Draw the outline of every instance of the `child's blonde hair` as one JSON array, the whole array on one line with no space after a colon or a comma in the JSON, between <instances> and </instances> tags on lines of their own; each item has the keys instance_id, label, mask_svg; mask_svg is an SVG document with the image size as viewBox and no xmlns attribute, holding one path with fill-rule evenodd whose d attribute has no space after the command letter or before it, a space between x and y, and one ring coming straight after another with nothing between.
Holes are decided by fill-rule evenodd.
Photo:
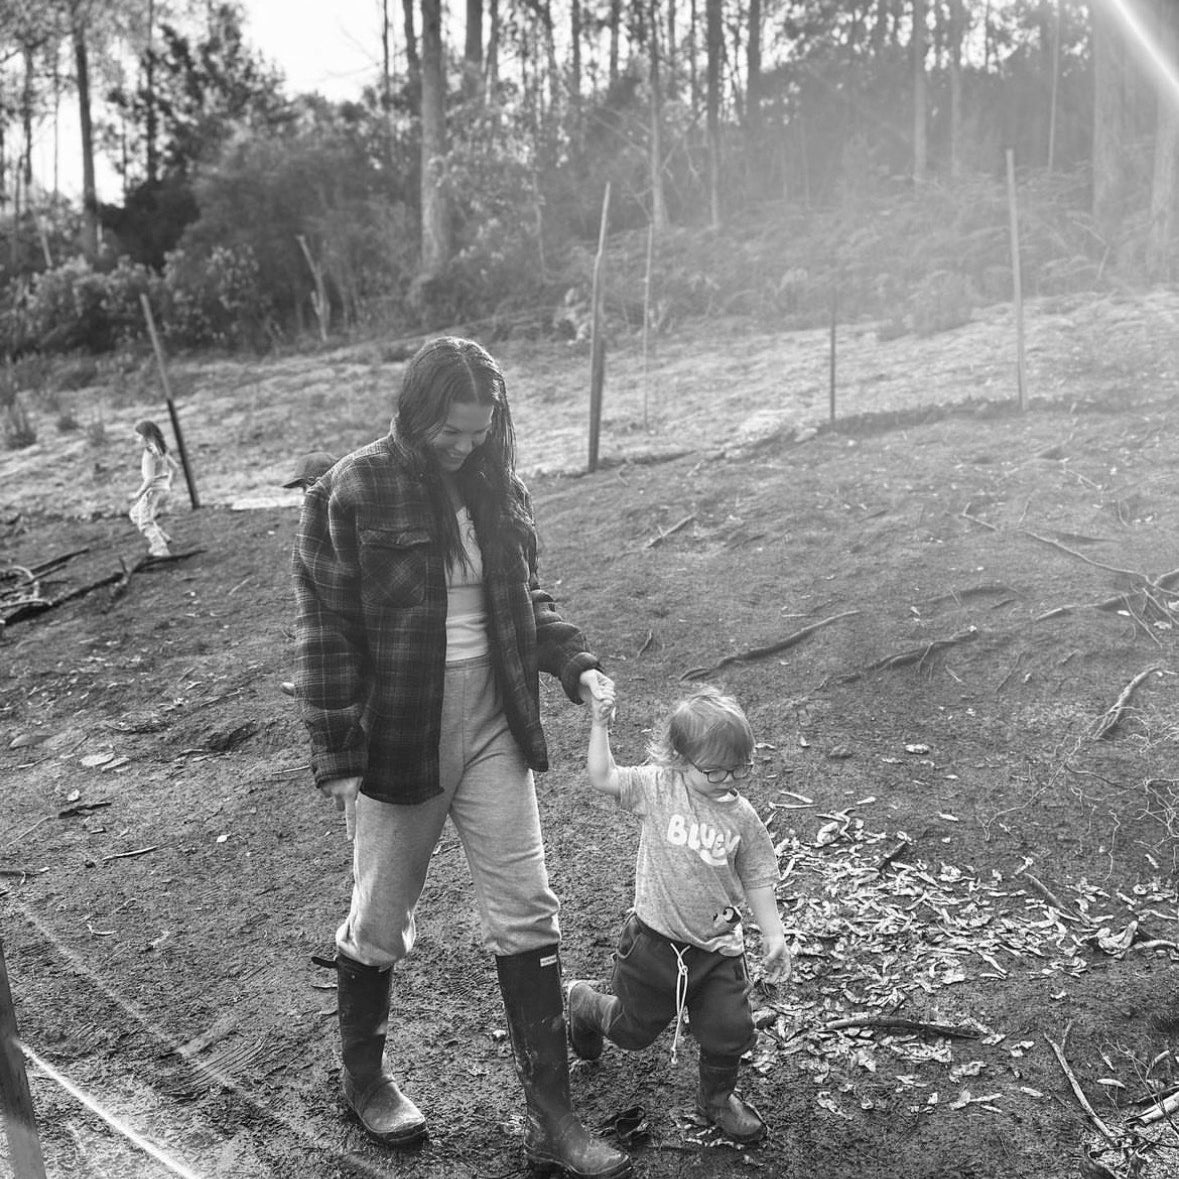
<instances>
[{"instance_id":1,"label":"child's blonde hair","mask_svg":"<svg viewBox=\"0 0 1179 1179\"><path fill-rule=\"evenodd\" d=\"M749 721L737 701L712 685L701 685L686 697L677 702L649 745L648 754L651 761L662 766L702 765L708 768L741 765L751 760L755 741Z\"/></svg>"}]
</instances>

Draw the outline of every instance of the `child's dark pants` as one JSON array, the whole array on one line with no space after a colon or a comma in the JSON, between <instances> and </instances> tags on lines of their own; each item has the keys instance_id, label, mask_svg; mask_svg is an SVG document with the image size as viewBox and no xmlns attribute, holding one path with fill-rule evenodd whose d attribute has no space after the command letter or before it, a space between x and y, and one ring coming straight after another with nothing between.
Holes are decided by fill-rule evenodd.
<instances>
[{"instance_id":1,"label":"child's dark pants","mask_svg":"<svg viewBox=\"0 0 1179 1179\"><path fill-rule=\"evenodd\" d=\"M738 1058L757 1042L749 1000L752 988L744 957L730 957L682 943L675 943L649 928L633 913L624 925L615 958L612 984L616 1005L602 1029L607 1038L623 1049L641 1049L649 1046L677 1016L677 982L679 975L677 949L687 970L686 1005L692 1033L704 1055Z\"/></svg>"}]
</instances>

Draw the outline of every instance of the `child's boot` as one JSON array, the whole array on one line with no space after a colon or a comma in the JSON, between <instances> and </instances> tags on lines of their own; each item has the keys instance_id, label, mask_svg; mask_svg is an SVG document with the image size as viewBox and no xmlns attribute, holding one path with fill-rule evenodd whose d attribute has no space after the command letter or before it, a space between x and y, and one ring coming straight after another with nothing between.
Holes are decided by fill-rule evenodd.
<instances>
[{"instance_id":1,"label":"child's boot","mask_svg":"<svg viewBox=\"0 0 1179 1179\"><path fill-rule=\"evenodd\" d=\"M585 980L572 980L566 988L570 1047L578 1058L588 1061L596 1061L602 1056L605 1034L613 1023L618 1009L618 999L599 993Z\"/></svg>"},{"instance_id":2,"label":"child's boot","mask_svg":"<svg viewBox=\"0 0 1179 1179\"><path fill-rule=\"evenodd\" d=\"M697 1112L724 1133L726 1137L737 1143L754 1143L762 1138L767 1128L757 1109L734 1094L741 1060L737 1057L709 1056L701 1051L699 1067L699 1084L697 1094Z\"/></svg>"},{"instance_id":3,"label":"child's boot","mask_svg":"<svg viewBox=\"0 0 1179 1179\"><path fill-rule=\"evenodd\" d=\"M144 526L143 533L149 543L149 556L158 558L171 556L166 536L154 522Z\"/></svg>"}]
</instances>

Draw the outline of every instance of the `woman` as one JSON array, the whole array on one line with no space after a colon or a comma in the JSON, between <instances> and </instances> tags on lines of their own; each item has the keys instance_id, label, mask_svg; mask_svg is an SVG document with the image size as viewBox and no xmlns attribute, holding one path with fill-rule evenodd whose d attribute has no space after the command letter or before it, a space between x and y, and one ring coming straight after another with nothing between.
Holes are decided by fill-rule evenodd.
<instances>
[{"instance_id":1,"label":"woman","mask_svg":"<svg viewBox=\"0 0 1179 1179\"><path fill-rule=\"evenodd\" d=\"M386 1144L407 1145L426 1136L426 1119L383 1066L393 966L411 952L415 934L414 913L443 823L449 814L467 853L487 948L494 954L516 1063L527 1101L525 1148L529 1163L579 1176L612 1177L630 1174L630 1159L587 1133L571 1110L558 956L558 902L548 883L532 772L548 768L539 711L538 670L555 675L574 702L607 697L614 690L577 628L563 620L537 581L537 543L528 493L514 473L514 436L502 371L489 354L473 341L444 337L426 344L409 363L390 434L341 460L306 495L293 561L298 606L299 697L311 736L316 783L343 810L354 845L354 882L350 913L337 932L338 1002L345 1100L369 1133Z\"/></svg>"}]
</instances>

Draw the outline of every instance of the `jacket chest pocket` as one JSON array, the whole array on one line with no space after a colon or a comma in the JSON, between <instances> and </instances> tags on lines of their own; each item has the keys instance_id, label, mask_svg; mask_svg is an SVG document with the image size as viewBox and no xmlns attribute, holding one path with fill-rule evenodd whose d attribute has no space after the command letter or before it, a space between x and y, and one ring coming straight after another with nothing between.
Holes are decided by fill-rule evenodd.
<instances>
[{"instance_id":1,"label":"jacket chest pocket","mask_svg":"<svg viewBox=\"0 0 1179 1179\"><path fill-rule=\"evenodd\" d=\"M400 530L361 528L360 535L361 593L365 603L377 606L403 608L421 605L425 601L431 543L430 535L423 529Z\"/></svg>"}]
</instances>

